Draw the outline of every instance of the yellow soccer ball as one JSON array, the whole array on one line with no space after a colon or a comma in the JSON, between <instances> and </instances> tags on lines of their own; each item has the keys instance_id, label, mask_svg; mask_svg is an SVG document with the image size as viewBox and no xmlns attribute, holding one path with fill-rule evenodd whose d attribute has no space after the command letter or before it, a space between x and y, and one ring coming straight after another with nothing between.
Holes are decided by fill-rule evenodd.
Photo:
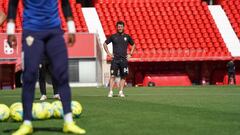
<instances>
[{"instance_id":1,"label":"yellow soccer ball","mask_svg":"<svg viewBox=\"0 0 240 135\"><path fill-rule=\"evenodd\" d=\"M46 109L47 111L46 118L48 119L52 117L53 117L53 109L52 104L51 104L47 102L43 102L41 103L45 111Z\"/></svg>"},{"instance_id":2,"label":"yellow soccer ball","mask_svg":"<svg viewBox=\"0 0 240 135\"><path fill-rule=\"evenodd\" d=\"M59 101L54 101L53 103L52 101L53 113L53 117L56 118L62 118L64 114L63 112L62 103Z\"/></svg>"},{"instance_id":3,"label":"yellow soccer ball","mask_svg":"<svg viewBox=\"0 0 240 135\"><path fill-rule=\"evenodd\" d=\"M32 115L33 119L38 120L46 119L47 117L47 109L40 103L35 103L33 104Z\"/></svg>"},{"instance_id":4,"label":"yellow soccer ball","mask_svg":"<svg viewBox=\"0 0 240 135\"><path fill-rule=\"evenodd\" d=\"M10 110L16 107L17 106L22 106L22 103L20 102L15 102L17 103L13 103L10 107Z\"/></svg>"},{"instance_id":5,"label":"yellow soccer ball","mask_svg":"<svg viewBox=\"0 0 240 135\"><path fill-rule=\"evenodd\" d=\"M8 108L9 107L4 104L0 104L0 121L4 121L8 120L10 113L10 109Z\"/></svg>"},{"instance_id":6,"label":"yellow soccer ball","mask_svg":"<svg viewBox=\"0 0 240 135\"><path fill-rule=\"evenodd\" d=\"M10 110L10 115L13 120L18 122L23 120L23 110L22 103L18 102L19 103L15 103L11 105Z\"/></svg>"},{"instance_id":7,"label":"yellow soccer ball","mask_svg":"<svg viewBox=\"0 0 240 135\"><path fill-rule=\"evenodd\" d=\"M72 101L71 103L71 107L73 116L78 118L78 116L79 118L81 114L83 109L81 105L78 101Z\"/></svg>"}]
</instances>

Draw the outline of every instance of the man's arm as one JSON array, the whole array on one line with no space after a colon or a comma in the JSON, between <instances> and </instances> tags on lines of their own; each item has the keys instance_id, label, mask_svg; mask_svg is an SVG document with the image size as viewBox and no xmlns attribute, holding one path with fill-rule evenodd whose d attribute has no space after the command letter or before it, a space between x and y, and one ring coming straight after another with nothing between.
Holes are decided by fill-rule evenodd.
<instances>
[{"instance_id":1,"label":"man's arm","mask_svg":"<svg viewBox=\"0 0 240 135\"><path fill-rule=\"evenodd\" d=\"M133 53L135 49L135 44L133 44L130 52L127 56L127 59L130 59L131 58Z\"/></svg>"},{"instance_id":2,"label":"man's arm","mask_svg":"<svg viewBox=\"0 0 240 135\"><path fill-rule=\"evenodd\" d=\"M127 59L131 58L132 55L135 50L136 46L132 38L129 36L129 44L133 46L132 47L130 52L131 53L127 55Z\"/></svg>"},{"instance_id":3,"label":"man's arm","mask_svg":"<svg viewBox=\"0 0 240 135\"><path fill-rule=\"evenodd\" d=\"M10 20L15 20L16 18L17 7L18 5L19 0L9 0L8 10L8 14L7 19Z\"/></svg>"},{"instance_id":4,"label":"man's arm","mask_svg":"<svg viewBox=\"0 0 240 135\"><path fill-rule=\"evenodd\" d=\"M104 49L107 54L108 55L112 57L113 57L113 54L110 53L106 43L106 41L103 45Z\"/></svg>"},{"instance_id":5,"label":"man's arm","mask_svg":"<svg viewBox=\"0 0 240 135\"><path fill-rule=\"evenodd\" d=\"M133 44L131 49L130 54L131 55L134 53L136 46L137 45Z\"/></svg>"},{"instance_id":6,"label":"man's arm","mask_svg":"<svg viewBox=\"0 0 240 135\"><path fill-rule=\"evenodd\" d=\"M111 36L107 38L103 45L104 49L107 54L108 55L113 58L115 56L111 53L110 53L108 48L107 45L112 42L113 36L112 34Z\"/></svg>"},{"instance_id":7,"label":"man's arm","mask_svg":"<svg viewBox=\"0 0 240 135\"><path fill-rule=\"evenodd\" d=\"M4 12L0 10L0 27L1 25L5 20L6 18L6 16Z\"/></svg>"},{"instance_id":8,"label":"man's arm","mask_svg":"<svg viewBox=\"0 0 240 135\"><path fill-rule=\"evenodd\" d=\"M8 43L10 46L11 47L15 48L17 44L16 40L16 36L14 35L15 33L15 23L17 8L19 0L9 0L8 11L7 21L8 20L7 26L8 42Z\"/></svg>"},{"instance_id":9,"label":"man's arm","mask_svg":"<svg viewBox=\"0 0 240 135\"><path fill-rule=\"evenodd\" d=\"M73 45L75 42L75 36L76 30L75 25L73 19L71 8L69 2L69 0L62 0L62 7L63 13L66 19L68 28L69 35L68 36L68 42L70 46L74 46Z\"/></svg>"}]
</instances>

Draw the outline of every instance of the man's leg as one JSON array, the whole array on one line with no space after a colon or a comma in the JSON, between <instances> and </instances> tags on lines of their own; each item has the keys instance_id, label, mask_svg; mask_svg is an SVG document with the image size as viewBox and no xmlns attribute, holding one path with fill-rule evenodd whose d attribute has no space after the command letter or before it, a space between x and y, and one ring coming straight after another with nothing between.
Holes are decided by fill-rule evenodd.
<instances>
[{"instance_id":1,"label":"man's leg","mask_svg":"<svg viewBox=\"0 0 240 135\"><path fill-rule=\"evenodd\" d=\"M236 86L236 76L234 71L233 76L234 83Z\"/></svg>"},{"instance_id":2,"label":"man's leg","mask_svg":"<svg viewBox=\"0 0 240 135\"><path fill-rule=\"evenodd\" d=\"M109 92L108 97L113 97L113 89L115 82L115 76L113 75L111 75L109 82Z\"/></svg>"},{"instance_id":3,"label":"man's leg","mask_svg":"<svg viewBox=\"0 0 240 135\"><path fill-rule=\"evenodd\" d=\"M46 71L44 63L43 62L40 64L39 71L39 83L41 96L40 100L46 100L47 99L46 92L46 84L45 77Z\"/></svg>"},{"instance_id":4,"label":"man's leg","mask_svg":"<svg viewBox=\"0 0 240 135\"><path fill-rule=\"evenodd\" d=\"M124 85L125 87L126 77L121 77L120 83L119 94L120 97L125 97L124 92L123 94Z\"/></svg>"},{"instance_id":5,"label":"man's leg","mask_svg":"<svg viewBox=\"0 0 240 135\"><path fill-rule=\"evenodd\" d=\"M113 89L115 82L115 78L117 74L118 70L117 64L115 60L112 60L110 70L110 77L111 75L109 82L109 90L108 97L113 97Z\"/></svg>"},{"instance_id":6,"label":"man's leg","mask_svg":"<svg viewBox=\"0 0 240 135\"><path fill-rule=\"evenodd\" d=\"M41 95L46 95L46 88L45 75L45 71L42 63L40 68L39 66L39 83Z\"/></svg>"},{"instance_id":7,"label":"man's leg","mask_svg":"<svg viewBox=\"0 0 240 135\"><path fill-rule=\"evenodd\" d=\"M54 78L52 76L52 81L53 91L54 95L59 94L57 88L56 82Z\"/></svg>"},{"instance_id":8,"label":"man's leg","mask_svg":"<svg viewBox=\"0 0 240 135\"><path fill-rule=\"evenodd\" d=\"M63 40L62 33L59 33L55 32L55 34L49 38L49 40L46 45L46 51L49 58L51 62L52 70L53 80L55 80L58 87L59 94L60 94L63 107L64 114L71 113L71 93L68 80L68 61L67 50L64 39Z\"/></svg>"},{"instance_id":9,"label":"man's leg","mask_svg":"<svg viewBox=\"0 0 240 135\"><path fill-rule=\"evenodd\" d=\"M46 50L52 64L53 70L53 76L56 81L57 88L61 98L64 114L64 121L65 121L63 129L64 132L69 132L79 134L85 134L86 132L85 130L78 127L73 121L71 107L71 94L68 77L68 60L67 51L64 39L63 38L63 32L60 30L54 30L52 31L52 35L53 36L49 37L49 40L46 45Z\"/></svg>"},{"instance_id":10,"label":"man's leg","mask_svg":"<svg viewBox=\"0 0 240 135\"><path fill-rule=\"evenodd\" d=\"M41 60L44 49L44 44L41 40L37 39L37 36L31 35L30 31L29 33L23 34L23 49L24 57L23 55L24 60L23 79L22 99L23 105L23 119L26 120L31 120L32 118L32 104L34 99L34 95L35 85L37 80L37 76L38 72L39 64ZM27 43L26 39L27 41L29 37L33 38L34 40L32 44L28 43Z\"/></svg>"},{"instance_id":11,"label":"man's leg","mask_svg":"<svg viewBox=\"0 0 240 135\"><path fill-rule=\"evenodd\" d=\"M231 73L228 73L228 84L230 84L231 77Z\"/></svg>"},{"instance_id":12,"label":"man's leg","mask_svg":"<svg viewBox=\"0 0 240 135\"><path fill-rule=\"evenodd\" d=\"M124 96L123 91L125 84L126 80L126 76L127 76L129 71L128 68L128 64L127 59L126 61L122 61L120 64L120 74L121 78L120 82L119 95L121 97L125 97L125 94Z\"/></svg>"},{"instance_id":13,"label":"man's leg","mask_svg":"<svg viewBox=\"0 0 240 135\"><path fill-rule=\"evenodd\" d=\"M53 91L54 95L53 96L54 99L60 99L58 100L62 99L60 97L56 83L56 81L52 75L51 76L52 81Z\"/></svg>"},{"instance_id":14,"label":"man's leg","mask_svg":"<svg viewBox=\"0 0 240 135\"><path fill-rule=\"evenodd\" d=\"M57 89L56 81L53 76L53 70L51 62L47 61L46 67L46 71L50 74L52 84L53 90L53 95L54 93L53 98L58 99L60 100L60 96Z\"/></svg>"},{"instance_id":15,"label":"man's leg","mask_svg":"<svg viewBox=\"0 0 240 135\"><path fill-rule=\"evenodd\" d=\"M42 54L43 54L44 46L43 42L39 39L39 35L35 37L35 33L30 32L26 32L24 31L22 38L23 43L22 41L23 47L22 45L23 57L22 55L23 61L23 66L24 64L23 71L23 84L22 93L23 113L23 118L24 122L23 123L17 131L12 134L15 135L29 134L33 132L31 121L32 117L32 106L34 98L34 94L35 86L37 79L38 69ZM28 42L25 40L30 40L33 42Z\"/></svg>"},{"instance_id":16,"label":"man's leg","mask_svg":"<svg viewBox=\"0 0 240 135\"><path fill-rule=\"evenodd\" d=\"M119 91L123 91L125 85L126 79L126 77L122 77L120 81L120 87Z\"/></svg>"}]
</instances>

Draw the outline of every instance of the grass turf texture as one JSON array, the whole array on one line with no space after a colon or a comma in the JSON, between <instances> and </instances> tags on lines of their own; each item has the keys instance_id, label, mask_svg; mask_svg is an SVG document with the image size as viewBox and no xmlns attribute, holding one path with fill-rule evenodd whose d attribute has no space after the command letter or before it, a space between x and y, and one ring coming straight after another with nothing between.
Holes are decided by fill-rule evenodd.
<instances>
[{"instance_id":1,"label":"grass turf texture","mask_svg":"<svg viewBox=\"0 0 240 135\"><path fill-rule=\"evenodd\" d=\"M240 135L240 87L232 86L208 86L204 87L200 86L195 86L193 87L160 87L144 88L140 87L136 88L126 88L125 90L126 98L112 97L114 98L107 98L107 90L104 88L73 88L72 91L73 100L77 100L80 101L84 109L81 118L75 119L78 125L86 129L88 135L141 135ZM34 121L34 135L62 135L62 120L50 119L51 120L38 121ZM20 90L18 89L14 91L0 91L0 102L9 105L20 100ZM0 122L0 135L10 134L17 129L20 123L9 122ZM36 101L39 102L39 91L37 88ZM48 97L52 97L52 90L48 90ZM47 102L52 102L52 99L48 99ZM113 92L117 95L117 90Z\"/></svg>"}]
</instances>

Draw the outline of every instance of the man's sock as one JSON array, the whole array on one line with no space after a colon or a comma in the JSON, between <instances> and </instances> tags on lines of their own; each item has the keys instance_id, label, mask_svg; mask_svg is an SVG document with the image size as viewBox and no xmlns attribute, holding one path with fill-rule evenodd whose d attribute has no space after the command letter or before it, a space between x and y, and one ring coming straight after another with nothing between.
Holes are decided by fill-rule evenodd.
<instances>
[{"instance_id":1,"label":"man's sock","mask_svg":"<svg viewBox=\"0 0 240 135\"><path fill-rule=\"evenodd\" d=\"M31 121L29 120L24 120L23 124L28 125L32 125Z\"/></svg>"},{"instance_id":2,"label":"man's sock","mask_svg":"<svg viewBox=\"0 0 240 135\"><path fill-rule=\"evenodd\" d=\"M68 113L64 115L64 119L65 123L69 123L73 122L73 120L72 113Z\"/></svg>"}]
</instances>

